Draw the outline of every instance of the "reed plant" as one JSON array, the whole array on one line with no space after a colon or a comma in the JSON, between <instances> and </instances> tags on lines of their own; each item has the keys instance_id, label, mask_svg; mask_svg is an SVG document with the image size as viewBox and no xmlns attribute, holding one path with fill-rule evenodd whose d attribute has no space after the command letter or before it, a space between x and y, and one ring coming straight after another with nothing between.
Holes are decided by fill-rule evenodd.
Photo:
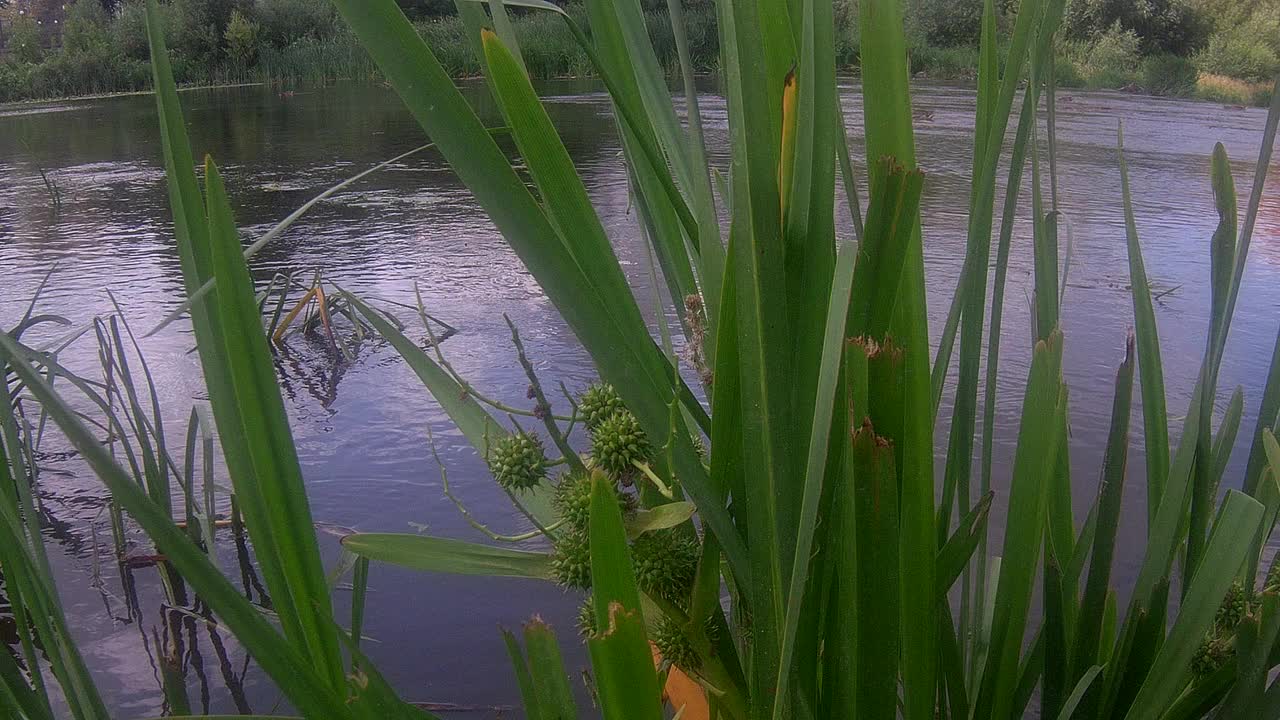
<instances>
[{"instance_id":1,"label":"reed plant","mask_svg":"<svg viewBox=\"0 0 1280 720\"><path fill-rule=\"evenodd\" d=\"M189 310L227 470L274 607L270 619L232 587L193 536L175 523L157 471L125 469L51 383L69 374L14 332L0 335L6 382L55 422L172 565L307 718L423 717L426 713L399 699L358 650L368 561L446 572L533 577L590 591L582 622L604 718L663 718L662 692L678 677L693 679L710 716L735 719L1025 717L1088 718L1280 717L1280 686L1270 681L1280 633L1280 572L1261 560L1280 508L1280 448L1271 432L1280 411L1280 337L1242 477L1223 483L1245 402L1235 398L1215 428L1218 373L1238 299L1280 113L1274 100L1242 218L1225 148L1213 148L1210 170L1219 225L1205 244L1213 292L1203 363L1179 433L1171 435L1156 318L1120 153L1135 330L1116 374L1111 424L1097 496L1083 522L1072 514L1069 394L1063 379L1062 268L1056 191L1042 187L1056 167L1052 51L1064 0L1023 0L1001 64L993 0L983 14L966 253L935 355L930 356L919 197L927 177L916 160L901 0L862 0L859 24L867 177L854 176L836 82L832 2L717 2L731 157L727 179L711 171L678 2L670 6L688 113L677 116L637 0L587 0L589 31L543 0L506 2L560 15L610 93L638 218L656 266L652 282L681 321L650 329L585 188L530 82L502 2L457 4L475 53L524 165L517 171L393 0L334 0L338 10L446 160L531 272L596 363L602 383L554 405L512 324L513 349L529 377L532 410L500 405L458 375L436 341L423 350L386 311L338 288L339 306L394 345L481 457L534 530L503 536L458 507L493 539L487 544L410 534L349 534L342 546L358 560L356 612L346 630L334 619L292 439L273 373L267 329L217 166L207 158L200 189L153 4L148 18L161 136ZM41 647L56 648L55 676L82 718L107 716L60 617L17 459L22 446L6 417L2 567L33 605ZM1140 390L1147 504L1147 545L1132 593L1121 598L1111 583L1136 383ZM536 620L507 642L530 718L577 717L554 635ZM1035 286L1030 347L1002 349L999 340L1014 221L1029 168ZM1002 350L1029 354L1005 517L992 519L994 416ZM21 717L51 717L39 677L0 667L0 702ZM839 237L836 212L851 214L854 237ZM989 547L988 524L1003 524L1002 546ZM133 418L147 415L142 399L125 393ZM994 200L1008 156L999 224ZM1048 143L1039 143L1041 106L1046 110ZM544 537L549 551L514 545Z\"/></svg>"}]
</instances>

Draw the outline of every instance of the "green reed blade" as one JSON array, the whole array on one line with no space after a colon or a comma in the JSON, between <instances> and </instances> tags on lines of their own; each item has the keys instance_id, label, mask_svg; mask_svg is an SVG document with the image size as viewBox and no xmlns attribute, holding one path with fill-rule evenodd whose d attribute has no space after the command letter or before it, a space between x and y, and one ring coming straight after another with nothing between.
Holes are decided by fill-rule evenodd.
<instances>
[{"instance_id":1,"label":"green reed blade","mask_svg":"<svg viewBox=\"0 0 1280 720\"><path fill-rule=\"evenodd\" d=\"M454 424L481 457L487 457L490 445L508 434L507 430L447 371L381 313L350 292L343 291L342 296L400 355ZM551 501L551 491L543 486L521 494L519 504L537 526L544 528L554 523L557 517Z\"/></svg>"},{"instance_id":2,"label":"green reed blade","mask_svg":"<svg viewBox=\"0 0 1280 720\"><path fill-rule=\"evenodd\" d=\"M1257 486L1260 481L1265 461L1265 455L1262 443L1263 431L1268 428L1275 428L1280 422L1280 331L1274 344L1258 415L1255 425L1245 472L1243 489L1251 495L1255 494Z\"/></svg>"},{"instance_id":3,"label":"green reed blade","mask_svg":"<svg viewBox=\"0 0 1280 720\"><path fill-rule=\"evenodd\" d=\"M1169 444L1165 389L1157 326L1131 199L1127 164L1123 148L1123 126L1117 126L1117 147L1122 189L1130 278L1138 345L1139 373L1146 453L1148 523L1153 523L1164 494L1166 479L1169 473Z\"/></svg>"},{"instance_id":4,"label":"green reed blade","mask_svg":"<svg viewBox=\"0 0 1280 720\"><path fill-rule=\"evenodd\" d=\"M341 687L343 674L336 637L320 623L332 621L317 608L330 608L296 460L258 312L238 238L219 182L210 182L211 217L206 220L206 208L196 183L185 129L155 4L149 1L147 19L170 198L185 286L190 297L215 276L215 252L220 252L223 272L236 285L192 305L192 319L200 358L226 460L241 507L249 521L250 533L263 573L290 641L316 652L315 659L324 668L332 688ZM287 523L272 533L272 520ZM212 237L210 225L216 223L219 237ZM275 502L267 503L266 493L270 493ZM231 357L231 347L241 354Z\"/></svg>"},{"instance_id":5,"label":"green reed blade","mask_svg":"<svg viewBox=\"0 0 1280 720\"><path fill-rule=\"evenodd\" d=\"M1277 132L1280 127L1280 73L1277 74L1267 118L1265 123L1244 223L1238 238L1232 263L1233 273L1226 305L1222 315L1223 328L1219 339L1224 343L1232 320L1258 214L1260 209L1264 187L1271 167L1271 160L1276 142Z\"/></svg>"},{"instance_id":6,"label":"green reed blade","mask_svg":"<svg viewBox=\"0 0 1280 720\"><path fill-rule=\"evenodd\" d=\"M783 215L784 256L789 318L793 341L794 404L797 421L796 441L803 446L813 429L803 425L813 413L813 399L824 349L824 333L835 261L835 153L832 146L839 140L835 125L838 115L834 52L834 12L831 0L802 0L802 19L793 29L798 38L792 83L796 86L795 99L785 120L790 139L781 161L790 165L790 182L781 179L779 189L785 209Z\"/></svg>"},{"instance_id":7,"label":"green reed blade","mask_svg":"<svg viewBox=\"0 0 1280 720\"><path fill-rule=\"evenodd\" d=\"M491 442L505 435L506 431L451 375L385 317L354 294L344 292L343 297L403 358L419 379L449 416L451 420L472 446L483 455Z\"/></svg>"},{"instance_id":8,"label":"green reed blade","mask_svg":"<svg viewBox=\"0 0 1280 720\"><path fill-rule=\"evenodd\" d=\"M981 539L986 533L994 492L988 492L959 521L954 532L938 551L936 563L937 593L940 601L944 598L959 577L967 568Z\"/></svg>"},{"instance_id":9,"label":"green reed blade","mask_svg":"<svg viewBox=\"0 0 1280 720\"><path fill-rule=\"evenodd\" d=\"M1010 717L1024 717L1030 704L1031 698L1034 692L1039 685L1045 666L1046 642L1043 628L1035 632L1034 638L1017 671L1017 681L1013 694Z\"/></svg>"},{"instance_id":10,"label":"green reed blade","mask_svg":"<svg viewBox=\"0 0 1280 720\"><path fill-rule=\"evenodd\" d=\"M965 669L960 640L956 635L950 608L943 605L939 610L939 624L943 631L941 640L942 648L942 657L940 663L940 673L945 683L946 704L939 703L954 718L968 717L969 703L964 673Z\"/></svg>"},{"instance_id":11,"label":"green reed blade","mask_svg":"<svg viewBox=\"0 0 1280 720\"><path fill-rule=\"evenodd\" d=\"M13 656L8 652L0 653L0 708L8 712L10 717L20 720L53 720L53 715L47 699L39 696L27 682Z\"/></svg>"},{"instance_id":12,"label":"green reed blade","mask_svg":"<svg viewBox=\"0 0 1280 720\"><path fill-rule=\"evenodd\" d=\"M845 328L857 251L854 244L845 244L840 247L836 262L823 337L822 358L818 376L807 458L805 479L795 551L790 578L785 590L787 598L783 626L777 684L780 694L785 694L788 685L804 590L808 582L809 559L812 549L827 462L845 338ZM774 718L778 719L782 707L781 703L775 705Z\"/></svg>"},{"instance_id":13,"label":"green reed blade","mask_svg":"<svg viewBox=\"0 0 1280 720\"><path fill-rule=\"evenodd\" d=\"M1237 386L1230 397L1220 425L1212 443L1212 467L1210 477L1210 496L1217 497L1216 491L1224 475L1235 445L1242 417L1244 397L1243 387Z\"/></svg>"},{"instance_id":14,"label":"green reed blade","mask_svg":"<svg viewBox=\"0 0 1280 720\"><path fill-rule=\"evenodd\" d=\"M1044 564L1044 618L1041 631L1045 646L1041 682L1041 717L1054 717L1059 713L1066 691L1069 653L1063 593L1062 571L1055 553L1049 548Z\"/></svg>"},{"instance_id":15,"label":"green reed blade","mask_svg":"<svg viewBox=\"0 0 1280 720\"><path fill-rule=\"evenodd\" d=\"M1062 703L1061 710L1057 716L1058 720L1071 720L1076 716L1076 712L1086 694L1103 668L1098 665L1093 665L1087 669L1074 688L1072 692Z\"/></svg>"},{"instance_id":16,"label":"green reed blade","mask_svg":"<svg viewBox=\"0 0 1280 720\"><path fill-rule=\"evenodd\" d=\"M1242 493L1231 489L1227 494L1204 552L1203 560L1179 609L1177 617L1126 717L1130 720L1146 720L1160 717L1163 710L1176 700L1187 682L1192 657L1207 631L1213 624L1218 607L1252 547L1252 542L1263 513L1262 505Z\"/></svg>"},{"instance_id":17,"label":"green reed blade","mask_svg":"<svg viewBox=\"0 0 1280 720\"><path fill-rule=\"evenodd\" d=\"M990 647L976 704L975 717L1008 717L1012 708L1018 662L1028 615L1036 568L1045 531L1049 474L1053 470L1044 460L1057 455L1060 438L1059 429L1065 409L1065 391L1061 380L1062 334L1056 330L1049 338L1036 343L1025 396L1017 449L1015 455L1007 525L999 581L995 595Z\"/></svg>"},{"instance_id":18,"label":"green reed blade","mask_svg":"<svg viewBox=\"0 0 1280 720\"><path fill-rule=\"evenodd\" d=\"M550 119L515 57L493 33L485 31L482 39L495 96L510 126L514 138L541 198L550 221L554 224L567 247L583 268L589 268L593 283L602 286L601 295L613 297L629 296L630 290L606 233L567 151L561 142ZM680 288L683 293L694 292L692 285Z\"/></svg>"},{"instance_id":19,"label":"green reed blade","mask_svg":"<svg viewBox=\"0 0 1280 720\"><path fill-rule=\"evenodd\" d=\"M598 633L587 641L605 720L658 720L663 717L658 683L646 635L640 600L614 488L611 480L597 472L593 477L589 526L593 588L592 599Z\"/></svg>"},{"instance_id":20,"label":"green reed blade","mask_svg":"<svg viewBox=\"0 0 1280 720\"><path fill-rule=\"evenodd\" d=\"M1098 528L1093 538L1090 566L1085 585L1071 656L1068 682L1079 683L1087 672L1096 665L1102 643L1102 630L1111 576L1116 537L1127 470L1129 435L1135 355L1135 341L1131 334L1126 344L1126 356L1117 371L1110 424L1097 503ZM1094 706L1091 701L1084 704L1087 716ZM1090 693L1091 698L1096 698L1096 693Z\"/></svg>"},{"instance_id":21,"label":"green reed blade","mask_svg":"<svg viewBox=\"0 0 1280 720\"><path fill-rule=\"evenodd\" d=\"M856 551L857 671L856 701L859 716L889 718L895 716L897 704L898 662L900 642L898 574L901 563L898 554L899 517L895 489L897 482L892 444L877 435L868 420L854 431L845 466L846 482L854 497L854 526Z\"/></svg>"},{"instance_id":22,"label":"green reed blade","mask_svg":"<svg viewBox=\"0 0 1280 720\"><path fill-rule=\"evenodd\" d=\"M886 158L873 167L872 182L877 189L872 195L868 209L864 240L858 247L858 261L855 268L845 331L847 337L866 337L878 340L890 332L892 316L905 274L906 254L916 221L924 178L920 170L910 171ZM881 432L889 432L889 428L882 428Z\"/></svg>"},{"instance_id":23,"label":"green reed blade","mask_svg":"<svg viewBox=\"0 0 1280 720\"><path fill-rule=\"evenodd\" d=\"M991 302L990 326L988 333L983 405L980 493L990 492L995 440L994 435L1004 298L1013 233L1031 125L1036 121L1036 88L1025 94L1013 143L1003 205ZM978 579L986 576L987 542L985 535L979 544L975 574ZM986 583L975 581L974 612L979 612L984 605ZM935 415L941 397L940 386L934 398L933 409Z\"/></svg>"},{"instance_id":24,"label":"green reed blade","mask_svg":"<svg viewBox=\"0 0 1280 720\"><path fill-rule=\"evenodd\" d=\"M369 572L369 562L367 558L358 558L354 564L352 585L351 618L350 631L351 641L355 647L359 648L361 642L366 606Z\"/></svg>"},{"instance_id":25,"label":"green reed blade","mask_svg":"<svg viewBox=\"0 0 1280 720\"><path fill-rule=\"evenodd\" d=\"M518 40L503 0L488 0L488 4L493 30L502 40L502 42L510 52L515 62L526 77L529 73L523 59Z\"/></svg>"},{"instance_id":26,"label":"green reed blade","mask_svg":"<svg viewBox=\"0 0 1280 720\"><path fill-rule=\"evenodd\" d=\"M577 710L555 634L549 625L536 616L524 626L525 643L538 707L548 720L574 720L577 716Z\"/></svg>"},{"instance_id":27,"label":"green reed blade","mask_svg":"<svg viewBox=\"0 0 1280 720\"><path fill-rule=\"evenodd\" d=\"M342 538L342 547L360 557L418 570L456 574L519 577L548 580L552 578L549 554L509 549L444 538L404 533L356 533Z\"/></svg>"},{"instance_id":28,"label":"green reed blade","mask_svg":"<svg viewBox=\"0 0 1280 720\"><path fill-rule=\"evenodd\" d=\"M841 181L854 232L854 243L859 245L862 241L864 234L864 225L857 184L857 178L853 168L848 146L847 133L842 105L837 91L836 107L837 149L841 173Z\"/></svg>"},{"instance_id":29,"label":"green reed blade","mask_svg":"<svg viewBox=\"0 0 1280 720\"><path fill-rule=\"evenodd\" d=\"M214 275L221 282L213 299L223 322L226 367L232 379L233 396L210 395L212 404L234 402L255 476L232 478L249 522L250 537L259 549L272 547L260 539L269 532L276 554L260 553L260 564L276 564L280 572L276 585L269 587L290 641L314 660L336 689L344 683L343 661L332 623L332 611L296 452L259 311L253 299L253 283L241 251L239 238L217 167L208 159L205 168L208 203L209 229Z\"/></svg>"},{"instance_id":30,"label":"green reed blade","mask_svg":"<svg viewBox=\"0 0 1280 720\"><path fill-rule=\"evenodd\" d=\"M937 540L934 515L933 424L930 403L930 364L922 250L918 219L909 240L892 328L895 339L905 350L906 375L905 410L908 422L899 448L901 484L900 516L902 520L900 540L903 687L905 720L932 720L937 665L934 563L920 560L934 556ZM916 167L902 3L898 0L869 0L860 3L860 22L864 121L868 168L887 155L909 169ZM869 191L872 198L880 190L873 185Z\"/></svg>"},{"instance_id":31,"label":"green reed blade","mask_svg":"<svg viewBox=\"0 0 1280 720\"><path fill-rule=\"evenodd\" d=\"M521 696L522 706L527 720L547 720L539 704L539 696L531 676L529 665L515 635L505 628L501 630L506 648L516 676L517 684Z\"/></svg>"},{"instance_id":32,"label":"green reed blade","mask_svg":"<svg viewBox=\"0 0 1280 720\"><path fill-rule=\"evenodd\" d=\"M1231 286L1237 241L1236 194L1228 157L1223 144L1217 143L1214 148L1211 165L1211 183L1219 221L1210 242L1211 272L1211 312L1201 383L1206 389L1201 396L1199 406L1191 409L1201 415L1198 432L1194 439L1197 459L1194 465L1189 527L1184 568L1184 588L1188 587L1199 564L1211 511L1216 498L1213 490L1212 419L1219 370L1230 320L1225 314L1230 297L1235 293Z\"/></svg>"},{"instance_id":33,"label":"green reed blade","mask_svg":"<svg viewBox=\"0 0 1280 720\"><path fill-rule=\"evenodd\" d=\"M737 286L724 286L725 297L733 292L737 313L737 368L740 398L741 457L743 520L749 529L750 586L746 586L755 635L749 665L753 718L770 718L775 700L769 692L778 678L779 630L785 612L783 590L792 560L798 515L779 508L797 508L801 495L783 481L803 482L788 475L796 448L789 447L791 376L789 372L790 348L777 172L780 135L772 119L780 114L781 104L771 106L766 61L760 39L762 28L760 8L753 2L721 0L720 9L727 54L737 57L726 69L732 154L731 264Z\"/></svg>"},{"instance_id":34,"label":"green reed blade","mask_svg":"<svg viewBox=\"0 0 1280 720\"><path fill-rule=\"evenodd\" d=\"M665 224L664 232L652 238L665 273L681 287L681 295L671 299L676 308L683 307L683 297L696 292L691 262L678 234L668 230L672 213L680 213L695 256L706 244L700 236L714 234L714 217L706 215L711 202L705 164L700 170L694 167L688 150L689 140L678 124L661 67L648 37L639 3L634 0L611 2L591 0L586 6L591 27L591 41L582 43L603 76L609 78L607 87L616 111L623 117L622 130L623 147L636 181L639 197L651 220ZM694 197L700 212L696 218L690 212L685 196ZM682 197L670 183L673 170L677 185L687 194Z\"/></svg>"}]
</instances>

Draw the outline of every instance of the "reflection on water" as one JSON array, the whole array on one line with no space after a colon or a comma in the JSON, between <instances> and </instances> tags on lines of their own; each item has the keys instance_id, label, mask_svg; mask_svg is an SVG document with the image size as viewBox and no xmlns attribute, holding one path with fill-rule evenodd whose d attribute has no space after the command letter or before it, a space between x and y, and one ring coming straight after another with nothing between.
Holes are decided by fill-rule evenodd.
<instances>
[{"instance_id":1,"label":"reflection on water","mask_svg":"<svg viewBox=\"0 0 1280 720\"><path fill-rule=\"evenodd\" d=\"M1071 258L1063 307L1067 379L1072 395L1072 457L1079 515L1093 497L1107 426L1112 381L1132 319L1114 143L1117 120L1124 120L1138 222L1157 302L1171 413L1185 409L1202 349L1209 302L1207 244L1215 223L1207 160L1214 140L1227 144L1241 189L1248 186L1265 113L1100 92L1063 96L1059 108L1059 199ZM82 322L111 311L109 289L136 328L149 328L177 306L182 287L167 207L152 98L142 96L0 110L0 259L7 281L0 289L0 325L12 325L44 273L56 266L43 306ZM579 390L593 378L593 368L540 290L436 154L416 155L320 205L255 259L252 270L263 283L277 273L316 274L371 298L412 303L415 280L428 309L460 330L445 346L459 372L500 400L525 405L523 377L501 315L510 314L543 378ZM424 524L434 533L481 540L444 497L425 434L432 432L459 496L502 532L527 530L483 471L483 466L389 346L367 342L353 361L335 363L328 347L299 338L276 361L317 521L368 530L402 531ZM233 638L215 634L200 614L174 610L154 567L121 572L96 560L105 491L72 457L49 456L41 467L44 522L68 615L114 711L125 717L155 714L166 708L160 680L167 672L185 672L192 710L270 711L279 699ZM389 90L375 86L342 85L284 97L261 87L183 93L193 145L222 164L240 226L255 236L323 188L423 143L422 133ZM424 575L382 566L372 570L366 650L410 700L480 706L515 705L518 698L496 626L514 626L538 611L571 639L576 596L533 581ZM928 174L923 205L928 290L936 336L963 257L974 94L965 88L921 87L917 95L919 155ZM637 223L628 212L626 177L606 99L590 85L548 84L548 104L645 309L654 307ZM1237 383L1246 391L1245 429L1251 427L1276 328L1280 258L1280 195L1273 191L1260 216L1238 315L1223 367L1221 407ZM1015 233L1005 317L997 419L997 493L1004 489L1030 346L1031 232L1024 212ZM177 323L143 343L169 421L179 428L203 391L188 325ZM1131 582L1143 521L1141 447L1135 447L1116 576ZM728 168L724 101L709 91L704 112L713 164ZM855 161L861 157L860 97L846 86L845 105ZM235 568L240 554L229 538L218 551L223 568ZM480 87L469 90L487 121L499 122ZM90 350L62 358L74 369L95 367ZM61 191L61 210L52 209L40 171ZM586 664L581 648L566 648L571 668ZM337 556L334 539L321 535L328 561ZM345 616L349 598L339 591L336 612Z\"/></svg>"}]
</instances>

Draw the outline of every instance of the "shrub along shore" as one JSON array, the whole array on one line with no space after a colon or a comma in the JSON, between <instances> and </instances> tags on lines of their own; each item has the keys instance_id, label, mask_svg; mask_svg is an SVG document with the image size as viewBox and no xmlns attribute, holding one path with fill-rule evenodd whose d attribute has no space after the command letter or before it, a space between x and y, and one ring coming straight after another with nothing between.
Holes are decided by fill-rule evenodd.
<instances>
[{"instance_id":1,"label":"shrub along shore","mask_svg":"<svg viewBox=\"0 0 1280 720\"><path fill-rule=\"evenodd\" d=\"M1225 30L1141 26L1146 35L1124 27L1120 17L1104 29L1089 7L1106 5L1100 0L1071 0L1068 30L1060 41L1055 70L1058 85L1065 88L1120 89L1163 96L1192 97L1238 105L1265 105L1269 100L1270 80L1280 65L1268 28L1280 29L1280 9L1235 19ZM379 70L325 0L261 0L255 3L175 0L161 7L174 50L174 74L181 86L213 86L245 83L312 84L338 79L381 80ZM0 102L40 100L149 90L150 79L142 2L127 0L110 12L94 0L81 0L68 6L60 35L50 40L30 16L16 16L0 32L5 52L0 62ZM916 0L908 22L910 70L916 78L947 82L972 82L978 57L976 26L969 28L981 1ZM513 23L530 76L541 79L590 76L590 63L563 22L552 14L512 9ZM446 14L453 5L409 0L401 3L445 69L457 78L477 76L481 73L457 15ZM718 73L719 52L714 3L708 0L683 3L693 65L699 72ZM857 0L846 0L836 4L836 61L845 71L858 72ZM664 0L648 3L645 18L658 57L673 74L677 66L676 49ZM575 1L565 8L583 28L589 25L583 5ZM1208 9L1214 0L1199 0Z\"/></svg>"}]
</instances>

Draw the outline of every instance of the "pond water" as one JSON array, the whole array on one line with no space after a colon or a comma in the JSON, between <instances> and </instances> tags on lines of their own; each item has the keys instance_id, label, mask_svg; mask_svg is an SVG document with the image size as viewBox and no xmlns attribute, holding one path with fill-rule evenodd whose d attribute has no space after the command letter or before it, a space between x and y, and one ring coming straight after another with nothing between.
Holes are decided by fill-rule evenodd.
<instances>
[{"instance_id":1,"label":"pond water","mask_svg":"<svg viewBox=\"0 0 1280 720\"><path fill-rule=\"evenodd\" d=\"M1082 518L1096 491L1114 376L1132 320L1115 143L1117 121L1124 121L1139 229L1155 290L1171 415L1182 416L1200 360L1210 300L1208 242L1215 224L1207 161L1215 140L1226 143L1242 193L1251 182L1265 111L1106 93L1074 93L1060 98L1058 196L1072 255L1063 308L1077 517ZM110 292L137 331L149 329L178 305L182 295L152 97L136 96L0 109L0 326L11 327L45 274L54 269L40 307L82 323L113 310ZM251 262L261 282L280 272L322 276L370 298L411 303L416 281L428 310L460 330L444 347L452 361L476 386L509 403L529 405L502 313L517 324L543 379L579 390L595 377L591 364L542 293L437 154L414 156L321 204ZM455 490L472 510L501 533L526 530L465 442L390 346L367 341L354 362L336 363L322 342L295 336L277 365L316 521L363 530L408 531L424 526L436 534L483 541L445 498L427 438L430 429ZM423 133L385 87L346 84L285 95L262 86L182 93L194 148L212 154L223 167L240 228L255 237L320 190L424 142ZM459 705L468 717L513 716L518 697L497 627L515 627L536 612L559 629L571 669L586 666L572 626L579 597L534 581L426 575L375 565L370 580L367 651L393 684L409 699ZM92 667L118 717L152 716L163 708L156 660L145 648L164 613L155 569L139 569L124 579L111 561L104 489L73 457L50 452L43 459L39 490L48 540L69 617ZM918 154L928 175L922 209L933 338L939 333L963 255L974 95L968 88L916 87ZM548 104L645 308L653 308L647 261L627 199L626 178L606 98L592 84L545 83ZM1276 329L1280 290L1280 172L1273 166L1221 379L1220 410L1237 384L1247 393L1241 445L1251 431ZM1030 229L1025 210L1015 235L1007 296L996 432L997 493L1005 487L1029 353ZM260 671L246 665L234 638L212 635L193 623L186 660L193 710L270 712L280 700ZM178 322L142 343L173 433L181 433L191 406L205 397L188 323ZM1140 435L1136 434L1116 574L1122 587L1134 577L1145 527ZM727 167L725 101L709 86L703 100L712 162ZM855 165L862 171L860 95L847 83L843 93ZM81 343L62 359L84 372L97 367L92 343ZM481 87L468 88L484 115L498 123ZM61 191L61 209L53 208L40 171ZM321 534L327 563L337 558L337 540ZM1244 453L1237 452L1227 484L1237 484ZM234 568L236 550L219 547L224 567ZM345 617L350 596L337 592L337 613ZM998 494L993 518L1003 517L1004 497ZM850 237L848 218L840 216L839 233Z\"/></svg>"}]
</instances>

